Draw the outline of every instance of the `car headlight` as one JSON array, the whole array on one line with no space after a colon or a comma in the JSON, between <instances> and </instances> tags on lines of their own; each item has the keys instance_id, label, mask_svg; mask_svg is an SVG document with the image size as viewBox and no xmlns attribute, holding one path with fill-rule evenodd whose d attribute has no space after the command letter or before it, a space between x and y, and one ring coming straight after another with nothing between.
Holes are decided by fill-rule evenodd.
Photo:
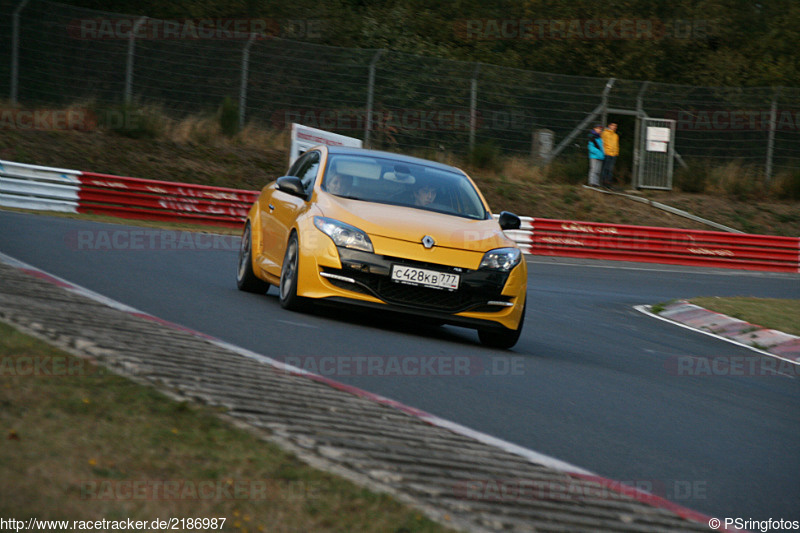
<instances>
[{"instance_id":1,"label":"car headlight","mask_svg":"<svg viewBox=\"0 0 800 533\"><path fill-rule=\"evenodd\" d=\"M486 252L483 257L479 267L481 269L499 270L507 272L514 268L521 261L521 253L519 249L515 248L500 248Z\"/></svg>"},{"instance_id":2,"label":"car headlight","mask_svg":"<svg viewBox=\"0 0 800 533\"><path fill-rule=\"evenodd\" d=\"M373 246L367 234L361 230L355 227L337 220L325 217L315 216L314 223L317 228L331 238L337 246L370 252L373 252Z\"/></svg>"}]
</instances>

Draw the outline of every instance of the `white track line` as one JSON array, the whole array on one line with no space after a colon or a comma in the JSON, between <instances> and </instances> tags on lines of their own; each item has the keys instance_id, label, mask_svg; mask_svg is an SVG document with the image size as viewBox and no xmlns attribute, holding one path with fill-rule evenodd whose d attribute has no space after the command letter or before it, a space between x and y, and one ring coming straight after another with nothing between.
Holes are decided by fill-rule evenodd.
<instances>
[{"instance_id":1,"label":"white track line","mask_svg":"<svg viewBox=\"0 0 800 533\"><path fill-rule=\"evenodd\" d=\"M710 517L704 514L685 507L637 488L623 485L618 481L600 476L572 464L439 417L382 396L323 377L196 331L159 318L116 301L11 257L0 252L0 261L52 282L76 293L81 294L100 303L139 317L149 319L169 327L196 335L225 349L230 350L238 354L267 364L283 371L297 374L383 405L397 409L424 422L524 458L533 463L579 478L593 481L653 507L667 510L686 519L706 524Z\"/></svg>"},{"instance_id":2,"label":"white track line","mask_svg":"<svg viewBox=\"0 0 800 533\"><path fill-rule=\"evenodd\" d=\"M722 336L682 323L660 316L650 311L650 306L644 305L639 305L632 307L638 311L649 316L683 328L722 340L750 350L766 356L774 358L796 365L800 365L800 361L796 361L755 347L730 338ZM795 376L781 374L791 378Z\"/></svg>"},{"instance_id":3,"label":"white track line","mask_svg":"<svg viewBox=\"0 0 800 533\"><path fill-rule=\"evenodd\" d=\"M194 334L220 347L234 352L242 356L265 363L286 373L301 375L350 393L400 410L425 422L525 458L534 463L567 473L594 476L592 472L566 462L481 432L379 395L347 385L293 366L205 334L159 318L104 296L86 288L44 271L0 252L0 261L15 267L38 275L55 283L72 292L80 294L105 305L139 317L147 318L167 326Z\"/></svg>"}]
</instances>

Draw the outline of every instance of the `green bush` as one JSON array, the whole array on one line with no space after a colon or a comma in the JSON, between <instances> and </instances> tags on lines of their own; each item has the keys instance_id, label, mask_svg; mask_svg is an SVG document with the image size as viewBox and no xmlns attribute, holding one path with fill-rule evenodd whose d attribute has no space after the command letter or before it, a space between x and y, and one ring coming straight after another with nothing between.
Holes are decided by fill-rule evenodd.
<instances>
[{"instance_id":1,"label":"green bush","mask_svg":"<svg viewBox=\"0 0 800 533\"><path fill-rule=\"evenodd\" d=\"M747 201L764 195L764 184L759 173L760 169L737 160L721 163L704 160L692 160L686 163L688 168L676 167L673 177L673 186L680 190L689 193L719 193L740 201Z\"/></svg>"},{"instance_id":2,"label":"green bush","mask_svg":"<svg viewBox=\"0 0 800 533\"><path fill-rule=\"evenodd\" d=\"M796 171L781 175L776 181L776 185L775 190L778 197L783 200L800 201L800 171Z\"/></svg>"},{"instance_id":3,"label":"green bush","mask_svg":"<svg viewBox=\"0 0 800 533\"><path fill-rule=\"evenodd\" d=\"M731 197L739 201L745 201L750 199L757 195L758 191L758 185L756 181L745 176L737 176L727 181L726 186L726 191L729 195Z\"/></svg>"},{"instance_id":4,"label":"green bush","mask_svg":"<svg viewBox=\"0 0 800 533\"><path fill-rule=\"evenodd\" d=\"M483 142L475 145L469 155L469 162L472 166L483 169L494 170L500 170L502 165L500 160L501 152L500 148L493 142Z\"/></svg>"},{"instance_id":5,"label":"green bush","mask_svg":"<svg viewBox=\"0 0 800 533\"><path fill-rule=\"evenodd\" d=\"M551 163L546 169L545 174L549 181L561 183L576 184L588 184L588 159L582 156L574 155L560 158L560 159Z\"/></svg>"},{"instance_id":6,"label":"green bush","mask_svg":"<svg viewBox=\"0 0 800 533\"><path fill-rule=\"evenodd\" d=\"M704 193L709 183L709 170L706 163L698 161L689 161L686 168L676 164L676 169L673 175L673 185L681 191L689 193Z\"/></svg>"},{"instance_id":7,"label":"green bush","mask_svg":"<svg viewBox=\"0 0 800 533\"><path fill-rule=\"evenodd\" d=\"M239 104L229 97L226 97L223 101L218 111L218 118L221 132L228 137L232 137L239 132Z\"/></svg>"},{"instance_id":8,"label":"green bush","mask_svg":"<svg viewBox=\"0 0 800 533\"><path fill-rule=\"evenodd\" d=\"M563 192L562 197L562 201L567 205L571 205L576 203L580 201L580 197L577 193L575 188L566 188Z\"/></svg>"},{"instance_id":9,"label":"green bush","mask_svg":"<svg viewBox=\"0 0 800 533\"><path fill-rule=\"evenodd\" d=\"M137 139L155 139L161 137L165 133L167 119L160 110L152 106L141 106L131 101L113 106L104 106L95 108L95 113L100 127L114 132L122 136Z\"/></svg>"},{"instance_id":10,"label":"green bush","mask_svg":"<svg viewBox=\"0 0 800 533\"><path fill-rule=\"evenodd\" d=\"M746 201L756 197L762 196L764 192L764 185L759 173L759 169L734 161L714 169L713 172L720 187L728 196L740 201Z\"/></svg>"}]
</instances>

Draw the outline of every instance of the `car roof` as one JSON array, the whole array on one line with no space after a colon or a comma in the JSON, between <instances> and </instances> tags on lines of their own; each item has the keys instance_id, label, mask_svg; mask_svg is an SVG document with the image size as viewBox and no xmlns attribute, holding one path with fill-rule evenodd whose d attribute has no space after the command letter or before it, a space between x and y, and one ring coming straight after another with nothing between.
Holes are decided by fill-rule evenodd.
<instances>
[{"instance_id":1,"label":"car roof","mask_svg":"<svg viewBox=\"0 0 800 533\"><path fill-rule=\"evenodd\" d=\"M342 146L326 146L330 155L354 155L379 157L396 161L427 166L464 175L467 173L458 168L431 160L384 151Z\"/></svg>"}]
</instances>

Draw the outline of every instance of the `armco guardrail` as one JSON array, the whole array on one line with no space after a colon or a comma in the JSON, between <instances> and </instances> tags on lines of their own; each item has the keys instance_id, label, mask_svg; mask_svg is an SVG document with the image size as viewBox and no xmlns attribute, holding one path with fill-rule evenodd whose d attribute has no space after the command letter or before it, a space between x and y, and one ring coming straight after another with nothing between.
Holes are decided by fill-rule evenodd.
<instances>
[{"instance_id":1,"label":"armco guardrail","mask_svg":"<svg viewBox=\"0 0 800 533\"><path fill-rule=\"evenodd\" d=\"M80 176L81 186L78 212L104 214L126 218L166 221L181 221L232 227L240 227L250 207L258 196L258 192L243 190L177 183L83 172Z\"/></svg>"},{"instance_id":2,"label":"armco guardrail","mask_svg":"<svg viewBox=\"0 0 800 533\"><path fill-rule=\"evenodd\" d=\"M530 219L531 229L528 242L528 252L535 255L546 255L645 262L783 272L800 272L800 238L744 234L697 230L691 230L544 219Z\"/></svg>"},{"instance_id":3,"label":"armco guardrail","mask_svg":"<svg viewBox=\"0 0 800 533\"><path fill-rule=\"evenodd\" d=\"M0 205L31 209L103 214L126 218L167 221L180 221L221 226L239 227L259 192L125 177L29 165L0 160ZM522 217L522 228L506 232L526 254L603 259L783 272L800 272L800 238L597 223Z\"/></svg>"},{"instance_id":4,"label":"armco guardrail","mask_svg":"<svg viewBox=\"0 0 800 533\"><path fill-rule=\"evenodd\" d=\"M0 205L28 209L108 215L125 218L166 221L179 221L220 226L239 227L249 208L257 197L257 192L242 190L126 177L30 165L0 160Z\"/></svg>"},{"instance_id":5,"label":"armco guardrail","mask_svg":"<svg viewBox=\"0 0 800 533\"><path fill-rule=\"evenodd\" d=\"M80 171L43 167L0 160L0 205L10 207L63 212L76 212L78 205L78 197L80 189Z\"/></svg>"}]
</instances>

